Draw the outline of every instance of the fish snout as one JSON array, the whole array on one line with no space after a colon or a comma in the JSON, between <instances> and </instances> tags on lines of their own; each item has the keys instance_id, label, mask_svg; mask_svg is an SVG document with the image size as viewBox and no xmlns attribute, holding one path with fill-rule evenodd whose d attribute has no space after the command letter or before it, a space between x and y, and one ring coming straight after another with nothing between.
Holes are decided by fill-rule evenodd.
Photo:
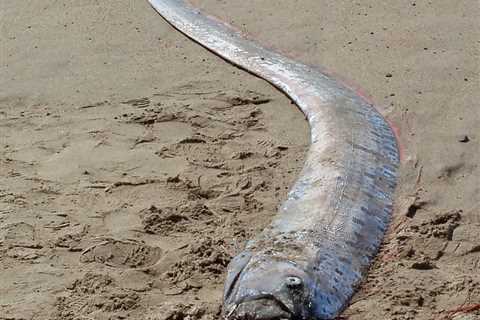
<instances>
[{"instance_id":1,"label":"fish snout","mask_svg":"<svg viewBox=\"0 0 480 320\"><path fill-rule=\"evenodd\" d=\"M262 297L256 298L252 297L252 298L242 302L236 305L229 310L225 316L225 320L292 320L292 314L280 301L267 297Z\"/></svg>"}]
</instances>

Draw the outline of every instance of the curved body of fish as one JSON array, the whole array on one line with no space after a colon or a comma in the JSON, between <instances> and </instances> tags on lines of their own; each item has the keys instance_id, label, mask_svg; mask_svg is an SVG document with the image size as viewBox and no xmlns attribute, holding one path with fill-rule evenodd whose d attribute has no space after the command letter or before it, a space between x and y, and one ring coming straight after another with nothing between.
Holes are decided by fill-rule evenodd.
<instances>
[{"instance_id":1,"label":"curved body of fish","mask_svg":"<svg viewBox=\"0 0 480 320\"><path fill-rule=\"evenodd\" d=\"M149 0L152 6L174 27L195 41L232 63L266 80L288 95L306 115L311 129L311 143L302 172L270 226L255 238L249 241L244 251L230 262L224 293L224 316L228 319L261 319L265 320L286 319L332 319L345 308L379 248L390 219L399 158L395 136L388 124L373 106L353 91L327 75L262 47L216 19L203 15L184 0Z\"/></svg>"}]
</instances>

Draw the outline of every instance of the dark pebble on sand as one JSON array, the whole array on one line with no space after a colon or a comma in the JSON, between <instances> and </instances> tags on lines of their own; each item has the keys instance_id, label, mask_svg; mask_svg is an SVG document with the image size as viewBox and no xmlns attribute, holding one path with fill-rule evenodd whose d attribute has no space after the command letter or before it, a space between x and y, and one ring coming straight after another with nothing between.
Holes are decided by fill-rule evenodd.
<instances>
[{"instance_id":1,"label":"dark pebble on sand","mask_svg":"<svg viewBox=\"0 0 480 320\"><path fill-rule=\"evenodd\" d=\"M414 262L411 266L412 269L423 270L430 270L436 268L434 264L429 261L420 261L418 262Z\"/></svg>"}]
</instances>

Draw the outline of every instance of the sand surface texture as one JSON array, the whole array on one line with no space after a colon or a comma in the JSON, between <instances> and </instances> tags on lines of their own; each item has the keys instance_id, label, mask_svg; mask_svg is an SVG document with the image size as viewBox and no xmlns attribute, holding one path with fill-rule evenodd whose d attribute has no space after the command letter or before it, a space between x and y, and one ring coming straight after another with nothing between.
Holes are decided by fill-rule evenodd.
<instances>
[{"instance_id":1,"label":"sand surface texture","mask_svg":"<svg viewBox=\"0 0 480 320\"><path fill-rule=\"evenodd\" d=\"M148 320L219 319L222 287L227 263L272 217L301 168L308 142L308 127L303 116L287 98L261 80L231 66L173 30L143 1L49 0L0 2L0 319L143 319ZM361 85L399 130L404 157L394 219L386 242L364 286L344 314L344 319L480 319L480 275L479 62L480 8L477 1L300 1L206 0L196 2L200 7L250 34L254 38L308 64L321 65Z\"/></svg>"}]
</instances>

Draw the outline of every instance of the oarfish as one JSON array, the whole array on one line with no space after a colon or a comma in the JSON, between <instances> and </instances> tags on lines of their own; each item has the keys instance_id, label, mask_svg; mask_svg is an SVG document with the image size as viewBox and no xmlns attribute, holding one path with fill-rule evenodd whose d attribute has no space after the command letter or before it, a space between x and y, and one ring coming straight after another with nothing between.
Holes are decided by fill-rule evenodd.
<instances>
[{"instance_id":1,"label":"oarfish","mask_svg":"<svg viewBox=\"0 0 480 320\"><path fill-rule=\"evenodd\" d=\"M269 82L290 97L306 115L311 129L311 142L302 172L273 221L262 233L247 243L245 250L233 259L229 265L224 294L224 318L229 319L262 320L301 319L332 319L346 307L377 252L390 220L399 163L399 154L395 135L386 121L366 99L334 78L314 68L295 61L263 47L221 21L204 15L184 0L149 0L151 4L173 27L227 61Z\"/></svg>"}]
</instances>

